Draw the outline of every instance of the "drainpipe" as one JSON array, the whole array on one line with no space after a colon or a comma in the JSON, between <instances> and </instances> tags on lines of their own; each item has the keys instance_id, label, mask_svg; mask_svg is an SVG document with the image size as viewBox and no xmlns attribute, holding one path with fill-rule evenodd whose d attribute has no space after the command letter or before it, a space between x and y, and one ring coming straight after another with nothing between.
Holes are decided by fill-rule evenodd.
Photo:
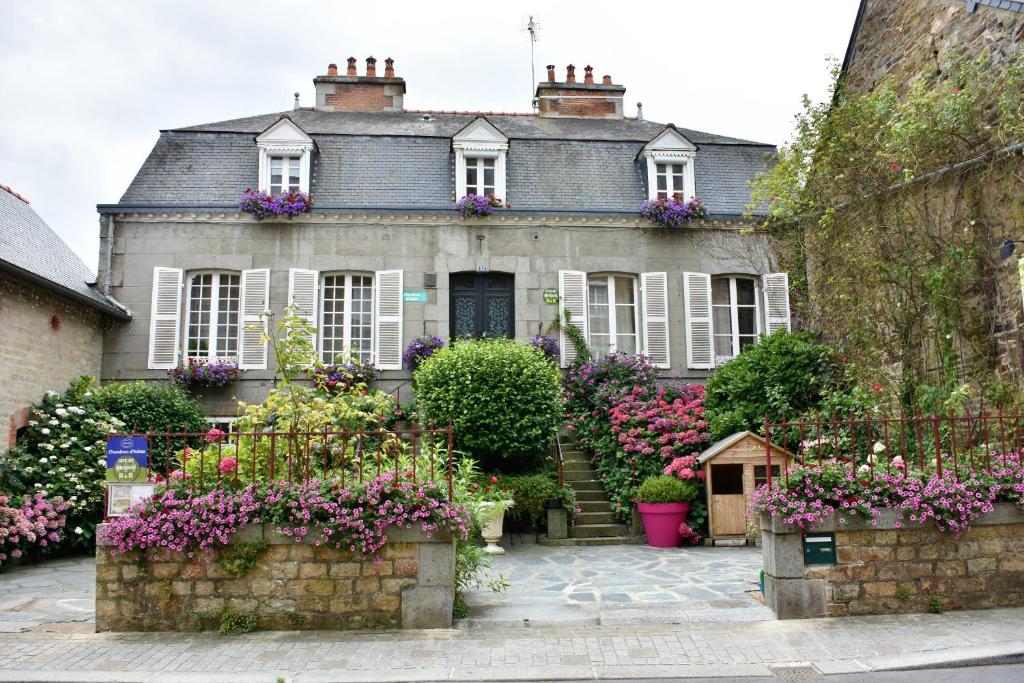
<instances>
[{"instance_id":1,"label":"drainpipe","mask_svg":"<svg viewBox=\"0 0 1024 683\"><path fill-rule=\"evenodd\" d=\"M101 290L104 295L110 296L111 292L111 276L112 258L114 234L114 215L108 213L105 233L102 238L101 251L101 261L100 265L102 274Z\"/></svg>"}]
</instances>

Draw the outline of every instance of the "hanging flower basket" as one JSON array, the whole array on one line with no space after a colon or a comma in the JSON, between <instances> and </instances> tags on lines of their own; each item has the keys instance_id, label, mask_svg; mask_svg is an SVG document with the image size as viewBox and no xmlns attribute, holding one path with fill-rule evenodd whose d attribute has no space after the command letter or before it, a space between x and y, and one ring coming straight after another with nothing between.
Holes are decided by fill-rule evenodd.
<instances>
[{"instance_id":1,"label":"hanging flower basket","mask_svg":"<svg viewBox=\"0 0 1024 683\"><path fill-rule=\"evenodd\" d=\"M199 387L220 387L229 385L240 378L241 372L236 361L209 361L190 358L186 365L168 371L167 376L171 382L184 388Z\"/></svg>"},{"instance_id":2,"label":"hanging flower basket","mask_svg":"<svg viewBox=\"0 0 1024 683\"><path fill-rule=\"evenodd\" d=\"M663 198L643 202L641 209L641 215L656 224L666 228L677 229L682 227L694 219L707 219L707 206L698 196L689 200L682 202L674 198Z\"/></svg>"},{"instance_id":3,"label":"hanging flower basket","mask_svg":"<svg viewBox=\"0 0 1024 683\"><path fill-rule=\"evenodd\" d=\"M496 197L492 193L485 196L473 194L468 194L457 201L455 207L459 214L464 218L491 215L496 208L502 208L503 204L501 199Z\"/></svg>"},{"instance_id":4,"label":"hanging flower basket","mask_svg":"<svg viewBox=\"0 0 1024 683\"><path fill-rule=\"evenodd\" d=\"M240 211L251 214L259 220L270 217L285 216L289 217L306 213L312 209L313 204L311 195L300 191L293 191L285 192L276 197L247 188L238 200L237 206Z\"/></svg>"},{"instance_id":5,"label":"hanging flower basket","mask_svg":"<svg viewBox=\"0 0 1024 683\"><path fill-rule=\"evenodd\" d=\"M372 386L377 377L378 372L372 365L363 363L354 358L348 361L314 366L309 369L308 373L317 388L328 394L333 395L348 393L360 388L364 391Z\"/></svg>"},{"instance_id":6,"label":"hanging flower basket","mask_svg":"<svg viewBox=\"0 0 1024 683\"><path fill-rule=\"evenodd\" d=\"M435 336L422 336L416 338L411 341L403 355L404 362L411 372L414 372L420 364L434 353L438 349L442 348L446 345L445 341Z\"/></svg>"}]
</instances>

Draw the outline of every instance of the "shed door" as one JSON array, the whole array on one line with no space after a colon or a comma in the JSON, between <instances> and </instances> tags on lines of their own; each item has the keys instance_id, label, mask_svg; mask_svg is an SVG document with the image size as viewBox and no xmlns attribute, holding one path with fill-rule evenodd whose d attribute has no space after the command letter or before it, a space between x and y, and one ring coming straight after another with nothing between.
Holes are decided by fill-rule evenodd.
<instances>
[{"instance_id":1,"label":"shed door","mask_svg":"<svg viewBox=\"0 0 1024 683\"><path fill-rule=\"evenodd\" d=\"M712 527L711 532L714 537L745 534L746 507L743 486L743 464L711 464L711 511Z\"/></svg>"}]
</instances>

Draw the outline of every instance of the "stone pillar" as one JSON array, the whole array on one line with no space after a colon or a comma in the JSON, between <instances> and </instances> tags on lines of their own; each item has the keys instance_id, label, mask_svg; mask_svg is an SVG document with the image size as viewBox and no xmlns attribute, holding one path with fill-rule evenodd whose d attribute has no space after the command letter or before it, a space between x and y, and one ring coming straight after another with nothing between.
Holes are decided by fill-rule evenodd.
<instances>
[{"instance_id":1,"label":"stone pillar","mask_svg":"<svg viewBox=\"0 0 1024 683\"><path fill-rule=\"evenodd\" d=\"M557 509L547 509L547 539L564 539L568 537L568 520L567 511L563 508Z\"/></svg>"}]
</instances>

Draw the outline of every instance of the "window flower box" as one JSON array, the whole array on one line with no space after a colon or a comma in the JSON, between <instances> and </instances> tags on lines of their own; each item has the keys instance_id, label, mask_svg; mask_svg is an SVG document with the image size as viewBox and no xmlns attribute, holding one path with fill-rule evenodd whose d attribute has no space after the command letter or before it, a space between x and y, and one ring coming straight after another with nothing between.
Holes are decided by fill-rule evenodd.
<instances>
[{"instance_id":1,"label":"window flower box","mask_svg":"<svg viewBox=\"0 0 1024 683\"><path fill-rule=\"evenodd\" d=\"M678 229L695 219L706 219L708 214L706 204L698 196L684 202L674 198L662 198L646 201L641 206L641 215L659 226L672 229Z\"/></svg>"},{"instance_id":2,"label":"window flower box","mask_svg":"<svg viewBox=\"0 0 1024 683\"><path fill-rule=\"evenodd\" d=\"M237 201L237 206L240 211L252 214L258 221L267 218L285 216L290 217L307 213L313 208L312 195L298 190L291 190L276 196L270 195L247 188Z\"/></svg>"},{"instance_id":3,"label":"window flower box","mask_svg":"<svg viewBox=\"0 0 1024 683\"><path fill-rule=\"evenodd\" d=\"M240 377L241 372L236 361L224 360L204 360L190 357L186 365L168 371L167 376L171 382L184 388L199 387L220 387L230 385Z\"/></svg>"},{"instance_id":4,"label":"window flower box","mask_svg":"<svg viewBox=\"0 0 1024 683\"><path fill-rule=\"evenodd\" d=\"M495 209L504 207L501 199L490 194L484 196L473 194L469 194L456 201L455 208L462 218L486 216L491 215Z\"/></svg>"},{"instance_id":5,"label":"window flower box","mask_svg":"<svg viewBox=\"0 0 1024 683\"><path fill-rule=\"evenodd\" d=\"M376 379L378 372L372 365L360 362L356 357L347 361L322 365L318 364L308 369L307 373L311 378L317 388L331 395L335 395L368 389Z\"/></svg>"}]
</instances>

